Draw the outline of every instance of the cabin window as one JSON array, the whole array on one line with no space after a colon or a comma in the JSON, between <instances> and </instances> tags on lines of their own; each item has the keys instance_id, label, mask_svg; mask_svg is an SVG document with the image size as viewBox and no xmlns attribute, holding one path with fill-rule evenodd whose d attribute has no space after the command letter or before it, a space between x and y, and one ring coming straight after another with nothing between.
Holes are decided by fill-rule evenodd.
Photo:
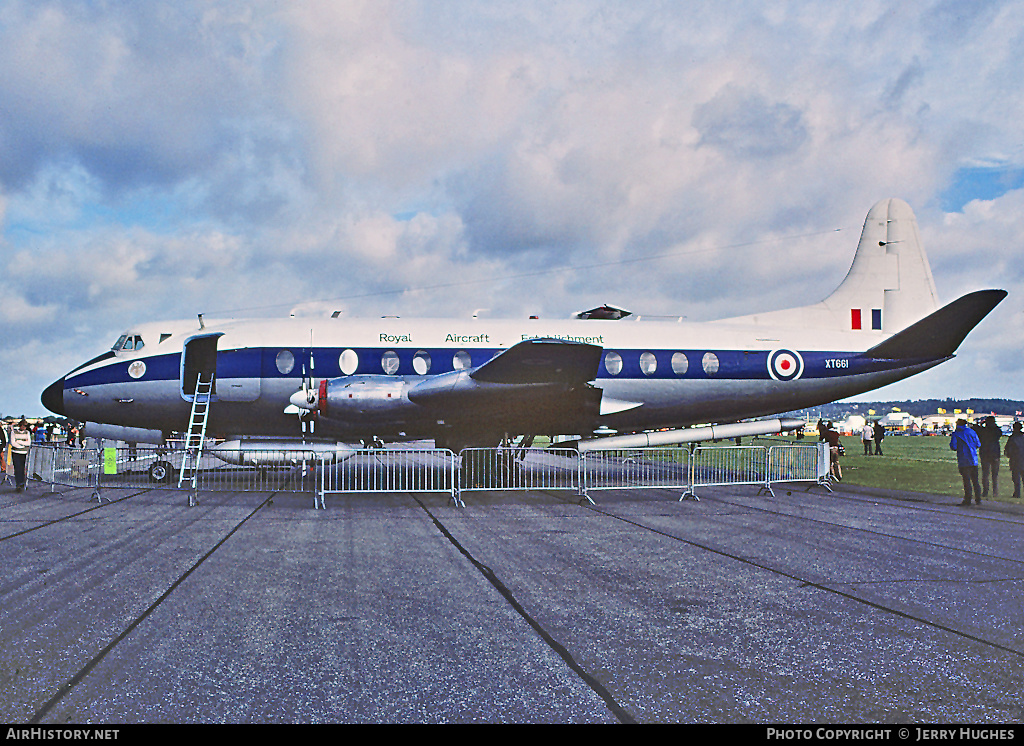
<instances>
[{"instance_id":1,"label":"cabin window","mask_svg":"<svg viewBox=\"0 0 1024 746\"><path fill-rule=\"evenodd\" d=\"M425 375L429 372L431 364L431 359L429 353L423 350L419 350L415 355L413 359L413 367L415 372L419 375Z\"/></svg>"},{"instance_id":2,"label":"cabin window","mask_svg":"<svg viewBox=\"0 0 1024 746\"><path fill-rule=\"evenodd\" d=\"M289 374L294 369L295 361L294 354L288 350L281 350L277 355L275 361L276 367L280 374L285 375Z\"/></svg>"},{"instance_id":3,"label":"cabin window","mask_svg":"<svg viewBox=\"0 0 1024 746\"><path fill-rule=\"evenodd\" d=\"M395 351L389 350L383 354L381 363L384 373L388 375L394 375L398 372L399 366L399 356Z\"/></svg>"},{"instance_id":4,"label":"cabin window","mask_svg":"<svg viewBox=\"0 0 1024 746\"><path fill-rule=\"evenodd\" d=\"M649 376L655 373L657 368L657 360L655 355L650 352L643 352L640 357L640 366L641 370L645 375Z\"/></svg>"},{"instance_id":5,"label":"cabin window","mask_svg":"<svg viewBox=\"0 0 1024 746\"><path fill-rule=\"evenodd\" d=\"M462 349L453 356L453 370L464 370L470 368L472 364L470 354Z\"/></svg>"},{"instance_id":6,"label":"cabin window","mask_svg":"<svg viewBox=\"0 0 1024 746\"><path fill-rule=\"evenodd\" d=\"M607 372L611 375L618 375L621 371L623 366L621 357L617 352L610 351L605 354L604 364Z\"/></svg>"},{"instance_id":7,"label":"cabin window","mask_svg":"<svg viewBox=\"0 0 1024 746\"><path fill-rule=\"evenodd\" d=\"M358 354L353 349L346 349L339 357L339 366L343 375L351 375L356 372L359 362Z\"/></svg>"},{"instance_id":8,"label":"cabin window","mask_svg":"<svg viewBox=\"0 0 1024 746\"><path fill-rule=\"evenodd\" d=\"M714 376L719 370L719 361L718 356L711 352L704 353L702 360L702 366L704 371L707 376Z\"/></svg>"},{"instance_id":9,"label":"cabin window","mask_svg":"<svg viewBox=\"0 0 1024 746\"><path fill-rule=\"evenodd\" d=\"M682 376L686 374L688 370L688 359L684 353L680 352L675 352L672 357L671 362L673 372L678 376Z\"/></svg>"}]
</instances>

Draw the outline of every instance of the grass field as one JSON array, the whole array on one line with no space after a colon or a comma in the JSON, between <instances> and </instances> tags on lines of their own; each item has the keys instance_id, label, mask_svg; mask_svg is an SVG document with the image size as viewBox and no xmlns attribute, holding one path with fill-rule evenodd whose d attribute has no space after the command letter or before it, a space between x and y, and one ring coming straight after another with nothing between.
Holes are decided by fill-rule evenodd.
<instances>
[{"instance_id":1,"label":"grass field","mask_svg":"<svg viewBox=\"0 0 1024 746\"><path fill-rule=\"evenodd\" d=\"M845 454L840 461L845 484L941 494L963 497L962 483L957 467L955 453L949 449L949 436L888 436L883 441L883 456L864 456L862 443L859 436L842 436ZM1013 491L1008 462L1002 457L999 472L999 499L1009 502ZM1000 441L1001 448L1005 443L1005 438Z\"/></svg>"}]
</instances>

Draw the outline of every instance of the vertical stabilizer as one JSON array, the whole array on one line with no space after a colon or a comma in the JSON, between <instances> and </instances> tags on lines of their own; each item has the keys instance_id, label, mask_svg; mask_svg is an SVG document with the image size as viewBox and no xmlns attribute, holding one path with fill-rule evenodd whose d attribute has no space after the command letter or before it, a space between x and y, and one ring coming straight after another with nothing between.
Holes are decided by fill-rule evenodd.
<instances>
[{"instance_id":1,"label":"vertical stabilizer","mask_svg":"<svg viewBox=\"0 0 1024 746\"><path fill-rule=\"evenodd\" d=\"M813 305L722 320L728 323L736 323L844 331L864 331L879 334L894 334L936 310L939 306L932 273L920 239L916 219L909 205L901 199L892 198L880 201L868 212L851 268L840 286L822 302Z\"/></svg>"},{"instance_id":2,"label":"vertical stabilizer","mask_svg":"<svg viewBox=\"0 0 1024 746\"><path fill-rule=\"evenodd\" d=\"M868 213L855 257L849 272L843 282L823 303L843 328L850 330L874 330L889 334L897 332L936 310L939 306L932 273L920 239L916 218L908 204L902 200L893 198L878 202Z\"/></svg>"}]
</instances>

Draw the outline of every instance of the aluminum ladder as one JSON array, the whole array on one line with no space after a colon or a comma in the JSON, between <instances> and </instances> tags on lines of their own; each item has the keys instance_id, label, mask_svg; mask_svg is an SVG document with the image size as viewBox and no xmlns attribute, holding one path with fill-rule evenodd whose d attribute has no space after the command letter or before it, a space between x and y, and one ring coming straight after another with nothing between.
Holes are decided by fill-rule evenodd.
<instances>
[{"instance_id":1,"label":"aluminum ladder","mask_svg":"<svg viewBox=\"0 0 1024 746\"><path fill-rule=\"evenodd\" d=\"M178 489L188 486L191 490L190 505L193 504L197 485L197 474L205 440L205 436L210 407L214 376L211 371L208 380L204 381L202 372L197 375L197 383L192 403L189 427L186 437L184 453L179 474Z\"/></svg>"}]
</instances>

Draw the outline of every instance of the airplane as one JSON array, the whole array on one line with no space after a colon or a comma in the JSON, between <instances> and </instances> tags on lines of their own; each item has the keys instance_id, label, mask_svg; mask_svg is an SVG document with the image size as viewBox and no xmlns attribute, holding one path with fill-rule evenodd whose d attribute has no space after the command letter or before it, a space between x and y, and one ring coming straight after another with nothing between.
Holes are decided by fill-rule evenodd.
<instances>
[{"instance_id":1,"label":"airplane","mask_svg":"<svg viewBox=\"0 0 1024 746\"><path fill-rule=\"evenodd\" d=\"M306 443L349 444L433 440L436 447L496 446L507 439L540 435L570 436L581 449L689 442L716 436L704 423L730 424L729 436L794 429L801 420L749 420L811 407L856 395L915 375L952 358L967 334L1006 296L1005 290L977 290L941 307L911 206L899 199L884 199L869 210L851 268L837 290L817 304L708 322L629 319L631 312L608 305L562 319L491 320L480 318L318 318L186 320L140 324L127 330L108 351L80 365L47 387L40 398L47 410L86 423L86 434L142 443L163 443L172 433L187 431L198 380L213 378L207 433L240 448L298 447Z\"/></svg>"}]
</instances>

